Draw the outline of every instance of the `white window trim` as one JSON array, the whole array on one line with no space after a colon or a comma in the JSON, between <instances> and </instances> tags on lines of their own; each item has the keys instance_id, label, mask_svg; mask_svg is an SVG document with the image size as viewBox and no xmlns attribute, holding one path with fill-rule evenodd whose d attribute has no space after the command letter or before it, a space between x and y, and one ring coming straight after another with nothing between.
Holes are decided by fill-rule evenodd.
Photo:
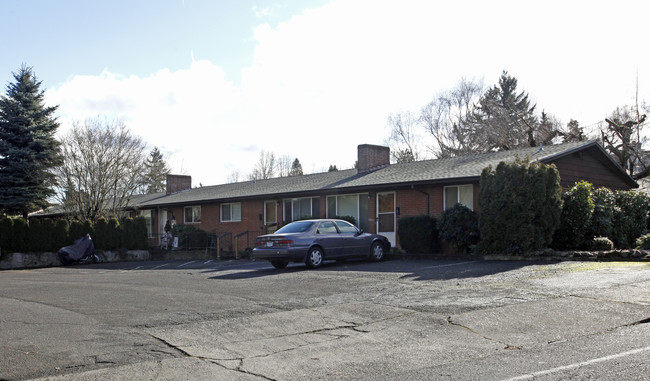
<instances>
[{"instance_id":1,"label":"white window trim","mask_svg":"<svg viewBox=\"0 0 650 381\"><path fill-rule=\"evenodd\" d=\"M221 204L219 209L220 215L220 222L228 223L229 222L241 222L242 218L241 214L242 214L241 202L234 202L232 203L225 203ZM238 220L232 219L232 214L233 216L232 209L232 205L239 205L240 209L240 215ZM230 207L230 211L231 219L229 220L224 220L222 211L224 206L228 206Z\"/></svg>"},{"instance_id":2,"label":"white window trim","mask_svg":"<svg viewBox=\"0 0 650 381\"><path fill-rule=\"evenodd\" d=\"M201 220L197 221L194 221L194 208L198 208L200 212L201 210L201 206L199 205L196 205L192 206L185 206L183 209L183 213L184 213L183 217L183 221L184 223L195 224L201 223ZM191 218L192 216L191 221L187 221L186 216L186 210L187 208L191 208L192 209Z\"/></svg>"},{"instance_id":3,"label":"white window trim","mask_svg":"<svg viewBox=\"0 0 650 381\"><path fill-rule=\"evenodd\" d=\"M456 188L457 190L457 199L460 204L460 190L460 189L469 187L472 191L472 204L471 206L465 205L466 206L472 210L474 210L473 200L474 196L474 188L473 184L460 184L462 185L446 186L443 189L443 209L446 210L447 200L447 189L450 188ZM461 203L463 206L464 204Z\"/></svg>"},{"instance_id":4,"label":"white window trim","mask_svg":"<svg viewBox=\"0 0 650 381\"><path fill-rule=\"evenodd\" d=\"M292 198L284 199L283 202L282 212L283 218L284 221L288 221L286 214L286 211L284 206L284 202L288 201L291 202L291 221L296 221L294 220L293 219L293 215L294 209L293 202L299 200L308 199L310 200L309 211L309 215L313 216L313 201L314 199L318 199L320 197L298 197L296 198Z\"/></svg>"},{"instance_id":5,"label":"white window trim","mask_svg":"<svg viewBox=\"0 0 650 381\"><path fill-rule=\"evenodd\" d=\"M275 200L269 200L264 202L264 224L266 225L270 225L277 224L277 213L277 201ZM275 209L275 220L273 221L268 221L267 214L267 204L272 204L272 205Z\"/></svg>"}]
</instances>

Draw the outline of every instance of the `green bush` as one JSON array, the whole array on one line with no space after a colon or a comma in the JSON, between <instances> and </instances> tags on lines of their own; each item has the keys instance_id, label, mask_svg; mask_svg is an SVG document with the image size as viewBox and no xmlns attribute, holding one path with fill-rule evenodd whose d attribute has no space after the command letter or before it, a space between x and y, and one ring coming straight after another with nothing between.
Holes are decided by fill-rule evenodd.
<instances>
[{"instance_id":1,"label":"green bush","mask_svg":"<svg viewBox=\"0 0 650 381\"><path fill-rule=\"evenodd\" d=\"M490 165L482 171L480 183L479 202L481 206L480 229L481 240L478 246L479 251L486 253L508 253L517 254L541 249L549 246L552 241L554 231L559 226L562 203L559 173L554 165L547 165L537 162L530 163L528 159L522 160L518 159L511 163L500 162L494 170Z\"/></svg>"},{"instance_id":2,"label":"green bush","mask_svg":"<svg viewBox=\"0 0 650 381\"><path fill-rule=\"evenodd\" d=\"M645 193L633 191L615 191L615 197L616 207L614 208L613 223L612 231L610 236L616 247L621 249L634 247L636 239L647 233L648 215L650 208L650 198Z\"/></svg>"},{"instance_id":3,"label":"green bush","mask_svg":"<svg viewBox=\"0 0 650 381\"><path fill-rule=\"evenodd\" d=\"M121 239L120 224L117 218L112 218L108 220L108 234L105 240L105 246L106 246L105 250L115 250L120 248L121 243Z\"/></svg>"},{"instance_id":4,"label":"green bush","mask_svg":"<svg viewBox=\"0 0 650 381\"><path fill-rule=\"evenodd\" d=\"M134 231L134 245L131 249L142 250L146 250L148 247L148 230L146 220L143 216L139 216L134 219L134 227L133 225Z\"/></svg>"},{"instance_id":5,"label":"green bush","mask_svg":"<svg viewBox=\"0 0 650 381\"><path fill-rule=\"evenodd\" d=\"M3 252L11 252L15 251L14 244L12 240L13 228L13 219L5 217L0 218L0 249Z\"/></svg>"},{"instance_id":6,"label":"green bush","mask_svg":"<svg viewBox=\"0 0 650 381\"><path fill-rule=\"evenodd\" d=\"M589 237L609 237L612 231L613 225L613 220L615 204L615 197L614 192L607 188L599 188L594 190L593 191L591 197L594 203L594 207L591 219L591 223L587 235Z\"/></svg>"},{"instance_id":7,"label":"green bush","mask_svg":"<svg viewBox=\"0 0 650 381\"><path fill-rule=\"evenodd\" d=\"M70 223L68 233L68 237L69 237L67 245L69 245L79 238L85 236L86 234L90 234L92 239L93 235L92 223L88 220L82 221L75 220Z\"/></svg>"},{"instance_id":8,"label":"green bush","mask_svg":"<svg viewBox=\"0 0 650 381\"><path fill-rule=\"evenodd\" d=\"M109 225L107 220L102 217L97 220L94 225L95 236L93 237L93 241L94 245L97 250L108 250L108 246L107 243L111 234L109 230Z\"/></svg>"},{"instance_id":9,"label":"green bush","mask_svg":"<svg viewBox=\"0 0 650 381\"><path fill-rule=\"evenodd\" d=\"M54 225L53 242L53 246L52 251L55 252L61 248L65 246L70 244L68 236L69 226L69 222L65 219L58 219Z\"/></svg>"},{"instance_id":10,"label":"green bush","mask_svg":"<svg viewBox=\"0 0 650 381\"><path fill-rule=\"evenodd\" d=\"M48 219L37 219L33 218L29 220L28 241L28 250L32 252L39 252L56 251L54 237L55 232L54 230L55 226L52 220Z\"/></svg>"},{"instance_id":11,"label":"green bush","mask_svg":"<svg viewBox=\"0 0 650 381\"><path fill-rule=\"evenodd\" d=\"M459 252L467 252L470 247L478 242L480 236L478 220L478 214L461 204L457 204L450 208L444 211L438 223L438 228L440 233L440 237L447 242Z\"/></svg>"},{"instance_id":12,"label":"green bush","mask_svg":"<svg viewBox=\"0 0 650 381\"><path fill-rule=\"evenodd\" d=\"M435 253L438 249L439 233L437 227L437 219L422 214L421 216L409 216L401 217L398 221L398 232L401 247L408 253Z\"/></svg>"},{"instance_id":13,"label":"green bush","mask_svg":"<svg viewBox=\"0 0 650 381\"><path fill-rule=\"evenodd\" d=\"M22 218L14 219L12 236L11 238L15 251L24 252L29 251L28 239L29 237L29 227L26 221Z\"/></svg>"},{"instance_id":14,"label":"green bush","mask_svg":"<svg viewBox=\"0 0 650 381\"><path fill-rule=\"evenodd\" d=\"M592 199L593 185L587 182L582 181L577 183L562 195L563 205L560 220L560 225L554 234L552 245L557 249L572 249L583 248L587 240L587 234L591 226L591 222L594 209L594 202Z\"/></svg>"},{"instance_id":15,"label":"green bush","mask_svg":"<svg viewBox=\"0 0 650 381\"><path fill-rule=\"evenodd\" d=\"M593 238L588 246L590 250L599 251L609 251L614 249L614 245L613 243L609 238L605 237L596 237L594 238Z\"/></svg>"},{"instance_id":16,"label":"green bush","mask_svg":"<svg viewBox=\"0 0 650 381\"><path fill-rule=\"evenodd\" d=\"M59 248L55 246L57 242L55 237L56 231L56 227L55 222L51 219L48 218L41 221L41 225L42 235L40 240L41 242L41 250L48 252L56 252Z\"/></svg>"},{"instance_id":17,"label":"green bush","mask_svg":"<svg viewBox=\"0 0 650 381\"><path fill-rule=\"evenodd\" d=\"M175 224L171 234L175 237L178 237L178 247L188 249L202 247L207 247L207 233L191 225Z\"/></svg>"},{"instance_id":18,"label":"green bush","mask_svg":"<svg viewBox=\"0 0 650 381\"><path fill-rule=\"evenodd\" d=\"M643 249L647 250L650 249L650 234L646 234L636 239L636 248L639 249Z\"/></svg>"}]
</instances>

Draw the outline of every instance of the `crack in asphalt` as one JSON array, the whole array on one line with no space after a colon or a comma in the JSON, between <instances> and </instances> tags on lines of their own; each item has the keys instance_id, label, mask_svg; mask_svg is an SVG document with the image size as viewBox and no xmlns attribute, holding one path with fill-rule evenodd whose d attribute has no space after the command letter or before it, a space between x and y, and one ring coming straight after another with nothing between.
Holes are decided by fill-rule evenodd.
<instances>
[{"instance_id":1,"label":"crack in asphalt","mask_svg":"<svg viewBox=\"0 0 650 381\"><path fill-rule=\"evenodd\" d=\"M523 348L520 346L512 345L486 336L480 333L475 331L469 327L453 321L451 316L448 316L445 320L448 324L465 329L473 334L478 336L486 340L504 345L503 349L510 350L520 350Z\"/></svg>"}]
</instances>

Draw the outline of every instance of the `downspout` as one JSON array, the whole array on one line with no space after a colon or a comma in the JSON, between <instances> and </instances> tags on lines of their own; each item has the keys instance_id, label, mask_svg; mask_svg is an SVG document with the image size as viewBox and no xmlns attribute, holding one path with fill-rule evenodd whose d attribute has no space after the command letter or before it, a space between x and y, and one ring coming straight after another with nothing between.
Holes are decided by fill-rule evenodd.
<instances>
[{"instance_id":1,"label":"downspout","mask_svg":"<svg viewBox=\"0 0 650 381\"><path fill-rule=\"evenodd\" d=\"M429 216L430 214L430 194L424 191L417 189L416 190L412 184L411 188L425 195L426 197L427 212L426 215Z\"/></svg>"}]
</instances>

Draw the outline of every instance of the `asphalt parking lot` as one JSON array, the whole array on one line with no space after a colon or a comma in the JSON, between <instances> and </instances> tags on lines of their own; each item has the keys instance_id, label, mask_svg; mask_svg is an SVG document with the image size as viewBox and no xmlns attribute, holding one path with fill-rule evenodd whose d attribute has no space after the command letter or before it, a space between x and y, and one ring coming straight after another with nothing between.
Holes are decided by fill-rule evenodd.
<instances>
[{"instance_id":1,"label":"asphalt parking lot","mask_svg":"<svg viewBox=\"0 0 650 381\"><path fill-rule=\"evenodd\" d=\"M602 379L645 380L650 372L650 263L635 262L543 262L460 260L395 260L378 263L359 262L329 263L317 271L293 264L279 271L266 262L203 260L113 263L0 272L0 379L93 380L97 379L342 380L530 380Z\"/></svg>"}]
</instances>

